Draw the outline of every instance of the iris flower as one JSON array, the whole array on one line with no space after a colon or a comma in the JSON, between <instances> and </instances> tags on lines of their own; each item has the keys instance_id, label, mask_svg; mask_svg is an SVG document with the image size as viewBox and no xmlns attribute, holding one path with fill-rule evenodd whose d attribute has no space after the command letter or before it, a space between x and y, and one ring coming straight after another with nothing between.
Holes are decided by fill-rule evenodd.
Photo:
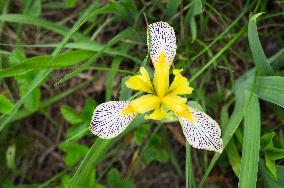
<instances>
[{"instance_id":1,"label":"iris flower","mask_svg":"<svg viewBox=\"0 0 284 188\"><path fill-rule=\"evenodd\" d=\"M173 69L174 78L170 85L169 78L170 69L176 53L176 39L174 30L170 25L164 22L157 22L149 25L148 30L148 47L150 51L150 55L154 68L154 74L152 82L150 75L144 67L140 67L140 74L130 77L125 83L127 87L133 90L145 92L144 95L131 101L111 101L103 103L97 106L94 112L90 125L90 129L92 133L103 139L110 139L116 137L127 128L136 115L141 114L146 114L144 118L153 120L172 119L173 117L167 112L172 111L175 116L177 116L182 128L184 134L189 144L196 148L209 150L218 152L222 152L223 146L221 135L221 131L217 122L203 112L187 106L187 99L179 95L184 95L191 94L193 90L189 85L188 79L181 75L182 69Z\"/></svg>"}]
</instances>

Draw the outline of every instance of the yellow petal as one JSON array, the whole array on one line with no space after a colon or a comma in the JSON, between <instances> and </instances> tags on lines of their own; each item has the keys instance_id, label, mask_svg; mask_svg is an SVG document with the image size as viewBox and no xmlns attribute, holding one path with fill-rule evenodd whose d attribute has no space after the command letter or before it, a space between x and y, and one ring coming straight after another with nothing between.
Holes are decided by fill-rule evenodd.
<instances>
[{"instance_id":1,"label":"yellow petal","mask_svg":"<svg viewBox=\"0 0 284 188\"><path fill-rule=\"evenodd\" d=\"M183 116L184 117L191 122L194 123L194 120L192 115L188 109L187 107L186 109L183 109L185 110L176 114L179 116Z\"/></svg>"},{"instance_id":2,"label":"yellow petal","mask_svg":"<svg viewBox=\"0 0 284 188\"><path fill-rule=\"evenodd\" d=\"M140 70L141 75L131 76L125 83L128 88L135 90L143 91L149 93L153 93L154 91L150 78L150 77L147 71L144 67L141 67Z\"/></svg>"},{"instance_id":3,"label":"yellow petal","mask_svg":"<svg viewBox=\"0 0 284 188\"><path fill-rule=\"evenodd\" d=\"M122 114L139 113L144 113L152 110L156 108L160 105L161 101L159 97L149 94L148 95L144 95L132 101L130 105L122 111Z\"/></svg>"},{"instance_id":4,"label":"yellow petal","mask_svg":"<svg viewBox=\"0 0 284 188\"><path fill-rule=\"evenodd\" d=\"M168 109L171 110L176 113L180 113L184 111L186 108L187 110L186 101L187 101L186 98L183 98L178 96L174 94L168 94L167 96L163 97L162 101L162 105Z\"/></svg>"},{"instance_id":5,"label":"yellow petal","mask_svg":"<svg viewBox=\"0 0 284 188\"><path fill-rule=\"evenodd\" d=\"M165 96L168 90L169 84L169 72L170 66L166 61L165 56L165 52L161 52L159 57L159 61L156 63L154 65L155 70L154 75L154 79L153 81L156 92L159 97L161 97Z\"/></svg>"},{"instance_id":6,"label":"yellow petal","mask_svg":"<svg viewBox=\"0 0 284 188\"><path fill-rule=\"evenodd\" d=\"M178 94L176 95L191 94L193 89L194 88L189 87L189 83L187 79L183 76L181 74L182 69L174 69L173 73L175 76L175 77L169 89L169 92L167 93Z\"/></svg>"},{"instance_id":7,"label":"yellow petal","mask_svg":"<svg viewBox=\"0 0 284 188\"><path fill-rule=\"evenodd\" d=\"M161 107L156 108L154 112L152 114L148 115L145 116L146 121L147 119L160 120L166 118L164 119L168 119L171 120L172 118L172 117L168 115L166 111L165 111L163 107L159 106Z\"/></svg>"}]
</instances>

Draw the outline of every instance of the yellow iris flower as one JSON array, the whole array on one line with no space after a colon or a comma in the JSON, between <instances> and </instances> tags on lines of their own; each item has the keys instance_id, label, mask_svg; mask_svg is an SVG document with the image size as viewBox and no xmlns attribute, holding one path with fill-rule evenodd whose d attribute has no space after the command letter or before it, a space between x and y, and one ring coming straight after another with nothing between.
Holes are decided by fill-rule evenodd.
<instances>
[{"instance_id":1,"label":"yellow iris flower","mask_svg":"<svg viewBox=\"0 0 284 188\"><path fill-rule=\"evenodd\" d=\"M170 110L174 112L178 116L182 115L186 117L191 121L193 121L193 117L188 110L186 105L187 99L177 95L190 94L192 93L193 88L189 87L189 84L187 79L180 74L181 70L175 69L173 72L175 76L173 81L169 87L169 75L170 65L167 61L165 57L165 52L161 52L159 56L158 62L154 63L155 72L154 73L153 85L152 85L149 74L145 68L141 67L140 70L140 75L130 77L126 82L126 86L131 89L136 90L147 92L148 94L142 96L132 101L130 105L122 111L122 114L145 113L149 111L154 110L150 115L145 116L146 119L162 120L163 118L172 119L168 114L166 110Z\"/></svg>"},{"instance_id":2,"label":"yellow iris flower","mask_svg":"<svg viewBox=\"0 0 284 188\"><path fill-rule=\"evenodd\" d=\"M177 116L182 127L183 132L189 144L196 148L210 150L218 152L222 152L223 148L223 143L221 137L221 131L217 122L203 112L187 106L187 99L178 95L192 94L193 89L189 85L188 79L181 75L182 69L173 69L174 79L170 85L169 78L170 68L176 53L176 38L173 28L164 22L158 22L149 25L148 32L148 46L150 49L150 55L154 68L154 75L152 83L148 71L143 67L140 68L140 74L130 77L126 82L127 87L134 90L145 92L144 95L132 101L111 101L98 105L95 109L90 126L91 132L103 139L109 139L114 137L121 133L131 122L135 118L137 114L146 114L145 119L161 120L164 119L173 119L167 112L172 111Z\"/></svg>"}]
</instances>

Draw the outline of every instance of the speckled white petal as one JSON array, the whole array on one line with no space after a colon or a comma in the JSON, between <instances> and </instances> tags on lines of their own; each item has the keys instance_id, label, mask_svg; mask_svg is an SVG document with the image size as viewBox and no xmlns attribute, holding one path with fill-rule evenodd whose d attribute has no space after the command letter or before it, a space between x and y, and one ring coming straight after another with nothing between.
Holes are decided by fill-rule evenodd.
<instances>
[{"instance_id":1,"label":"speckled white petal","mask_svg":"<svg viewBox=\"0 0 284 188\"><path fill-rule=\"evenodd\" d=\"M176 45L176 38L174 30L168 23L164 22L157 22L152 24L151 25L150 23L147 38L148 36L148 48L150 48L150 55L152 60L154 64L158 61L160 53L160 52L165 51L166 60L170 65L173 61L176 53L177 46ZM151 36L149 38L148 34L149 35Z\"/></svg>"},{"instance_id":2,"label":"speckled white petal","mask_svg":"<svg viewBox=\"0 0 284 188\"><path fill-rule=\"evenodd\" d=\"M187 119L187 118L182 116L178 117L182 127L183 131L184 134L189 144L196 148L200 149L204 149L221 153L223 150L223 143L221 137L220 139L221 133L221 131L219 126L217 122L211 118L211 117L204 113L195 109L188 107L188 109L192 115L194 121L192 122Z\"/></svg>"},{"instance_id":3,"label":"speckled white petal","mask_svg":"<svg viewBox=\"0 0 284 188\"><path fill-rule=\"evenodd\" d=\"M90 129L92 133L104 139L109 139L113 138L117 136L126 129L126 128L131 122L135 117L135 115L134 114L130 114L126 115L121 114L121 111L129 105L131 103L128 101L108 101L110 102L103 103L97 106L93 114L93 116L90 125Z\"/></svg>"}]
</instances>

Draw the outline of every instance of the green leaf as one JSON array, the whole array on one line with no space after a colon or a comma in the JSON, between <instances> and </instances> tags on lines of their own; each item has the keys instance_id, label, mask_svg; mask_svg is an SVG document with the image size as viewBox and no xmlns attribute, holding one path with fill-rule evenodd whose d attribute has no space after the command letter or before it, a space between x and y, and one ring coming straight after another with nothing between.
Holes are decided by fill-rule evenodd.
<instances>
[{"instance_id":1,"label":"green leaf","mask_svg":"<svg viewBox=\"0 0 284 188\"><path fill-rule=\"evenodd\" d=\"M54 59L54 63L53 64L49 64L50 60L52 60L54 56L39 56L30 58L25 60L20 63L8 68L0 70L0 77L7 77L25 74L26 72L37 69L46 69L57 68L68 67L76 64L89 58L93 53L89 51L83 51L80 50L76 51L71 51L65 52L59 55Z\"/></svg>"},{"instance_id":2,"label":"green leaf","mask_svg":"<svg viewBox=\"0 0 284 188\"><path fill-rule=\"evenodd\" d=\"M180 5L182 1L180 0L168 0L167 5L167 11L166 9L167 18L169 19L175 15L173 14L176 14L178 10L178 8Z\"/></svg>"},{"instance_id":3,"label":"green leaf","mask_svg":"<svg viewBox=\"0 0 284 188\"><path fill-rule=\"evenodd\" d=\"M97 105L97 102L91 98L89 97L88 97L85 102L85 104L83 109L81 113L81 116L83 120L84 121L88 123L90 123L93 113Z\"/></svg>"},{"instance_id":4,"label":"green leaf","mask_svg":"<svg viewBox=\"0 0 284 188\"><path fill-rule=\"evenodd\" d=\"M135 188L135 186L132 182L128 180L124 180L121 176L118 170L114 168L113 168L111 169L110 169L107 175L107 180L109 188Z\"/></svg>"},{"instance_id":5,"label":"green leaf","mask_svg":"<svg viewBox=\"0 0 284 188\"><path fill-rule=\"evenodd\" d=\"M86 122L81 122L83 123L79 123L75 124L68 128L67 133L67 139L66 141L68 142L77 140L81 138L86 135L89 131L89 121L88 123Z\"/></svg>"},{"instance_id":6,"label":"green leaf","mask_svg":"<svg viewBox=\"0 0 284 188\"><path fill-rule=\"evenodd\" d=\"M125 83L128 79L130 77L124 77L121 81L120 89L119 94L119 100L124 101L122 100L126 100L130 98L132 93L132 90L127 87L126 87Z\"/></svg>"},{"instance_id":7,"label":"green leaf","mask_svg":"<svg viewBox=\"0 0 284 188\"><path fill-rule=\"evenodd\" d=\"M108 74L106 85L105 101L107 101L111 100L113 87L113 81L115 78L117 71L109 71ZM119 67L122 60L122 58L114 58L113 63L112 61L111 69L117 70Z\"/></svg>"},{"instance_id":8,"label":"green leaf","mask_svg":"<svg viewBox=\"0 0 284 188\"><path fill-rule=\"evenodd\" d=\"M143 124L139 126L138 126L136 130L135 131L134 135L134 139L136 143L136 144L140 145L145 138L146 140L149 131L150 129L150 125L148 124Z\"/></svg>"},{"instance_id":9,"label":"green leaf","mask_svg":"<svg viewBox=\"0 0 284 188\"><path fill-rule=\"evenodd\" d=\"M70 29L63 26L46 20L42 18L38 18L27 15L21 14L4 14L0 15L0 21L11 22L15 23L32 25L44 28L48 30L50 30L56 33L60 34L64 36L67 34ZM76 41L86 39L86 37L79 33L75 33L73 37Z\"/></svg>"},{"instance_id":10,"label":"green leaf","mask_svg":"<svg viewBox=\"0 0 284 188\"><path fill-rule=\"evenodd\" d=\"M5 113L5 114L10 112L13 106L12 102L7 98L3 95L0 95L0 113Z\"/></svg>"},{"instance_id":11,"label":"green leaf","mask_svg":"<svg viewBox=\"0 0 284 188\"><path fill-rule=\"evenodd\" d=\"M14 170L16 169L15 159L16 151L16 146L14 145L10 145L12 146L9 146L6 152L6 156L7 166L9 169Z\"/></svg>"},{"instance_id":12,"label":"green leaf","mask_svg":"<svg viewBox=\"0 0 284 188\"><path fill-rule=\"evenodd\" d=\"M56 187L59 188L64 188L68 187L69 182L71 181L71 177L68 175L64 175L61 179L61 184Z\"/></svg>"},{"instance_id":13,"label":"green leaf","mask_svg":"<svg viewBox=\"0 0 284 188\"><path fill-rule=\"evenodd\" d=\"M32 0L34 1L30 1L30 4L27 10L24 14L35 17L38 17L40 15L41 11L41 1L39 0Z\"/></svg>"},{"instance_id":14,"label":"green leaf","mask_svg":"<svg viewBox=\"0 0 284 188\"><path fill-rule=\"evenodd\" d=\"M157 135L154 135L151 139L149 143L145 148L142 153L142 157L143 159L146 163L147 164L151 163L153 161L158 161L162 163L168 162L169 158L170 158L166 148L164 145L163 141L161 137Z\"/></svg>"},{"instance_id":15,"label":"green leaf","mask_svg":"<svg viewBox=\"0 0 284 188\"><path fill-rule=\"evenodd\" d=\"M104 159L105 154L111 147L113 145L119 140L121 139L123 135L124 135L135 128L137 127L133 125L139 125L143 123L145 119L141 116L137 116L131 123L123 133L118 136L114 138L109 140L101 139L98 138L89 150L85 158L83 159L78 168L73 176L71 181L69 185L70 188L84 187L85 183L88 179L91 171L95 169L95 167L98 163Z\"/></svg>"},{"instance_id":16,"label":"green leaf","mask_svg":"<svg viewBox=\"0 0 284 188\"><path fill-rule=\"evenodd\" d=\"M283 66L284 64L284 48L283 48L280 50L268 59L269 64L272 64L270 65L274 68L273 69L277 70Z\"/></svg>"},{"instance_id":17,"label":"green leaf","mask_svg":"<svg viewBox=\"0 0 284 188\"><path fill-rule=\"evenodd\" d=\"M65 0L65 2L69 8L72 8L76 6L77 2L77 0Z\"/></svg>"},{"instance_id":18,"label":"green leaf","mask_svg":"<svg viewBox=\"0 0 284 188\"><path fill-rule=\"evenodd\" d=\"M57 84L60 84L76 76L84 70L88 69L89 67L105 50L113 45L118 42L130 35L131 35L131 30L132 29L128 28L118 34L114 37L98 52L91 57L88 61L83 64L79 66L74 70L70 73L65 76L58 81Z\"/></svg>"},{"instance_id":19,"label":"green leaf","mask_svg":"<svg viewBox=\"0 0 284 188\"><path fill-rule=\"evenodd\" d=\"M188 11L185 20L185 27L191 29L192 36L192 40L193 42L196 38L197 32L196 22L195 17L203 12L202 3L202 1L200 0L192 0L191 3L192 3L189 10Z\"/></svg>"},{"instance_id":20,"label":"green leaf","mask_svg":"<svg viewBox=\"0 0 284 188\"><path fill-rule=\"evenodd\" d=\"M83 50L88 51L99 52L103 49L105 50L101 51L105 54L112 56L118 56L127 58L138 64L142 63L141 62L137 57L134 57L123 51L119 48L115 48L105 47L105 44L100 44L93 41L92 42L84 41L82 42L71 42L66 44L65 46L66 48ZM47 45L42 45L38 47L56 47L56 44L45 44Z\"/></svg>"},{"instance_id":21,"label":"green leaf","mask_svg":"<svg viewBox=\"0 0 284 188\"><path fill-rule=\"evenodd\" d=\"M97 7L93 5L92 5L84 11L72 28L66 32L63 39L58 45L55 49L52 54L52 58L48 63L50 66L54 61L54 60L59 54L69 40L72 36L80 27L82 25L89 19L93 16L104 12L107 11L107 10L109 6L104 6L101 8L97 9ZM22 105L26 97L30 95L30 94L34 89L38 87L48 78L52 71L50 70L46 70L44 71L39 71L39 72L36 77L31 84L28 90L24 96L14 105L9 115L2 115L0 118L0 131L2 131L8 124L13 118L15 116Z\"/></svg>"},{"instance_id":22,"label":"green leaf","mask_svg":"<svg viewBox=\"0 0 284 188\"><path fill-rule=\"evenodd\" d=\"M73 124L77 124L82 122L82 119L78 112L77 112L70 107L65 105L63 105L60 107L60 111L66 121L67 120L69 123Z\"/></svg>"},{"instance_id":23,"label":"green leaf","mask_svg":"<svg viewBox=\"0 0 284 188\"><path fill-rule=\"evenodd\" d=\"M275 161L276 160L283 159L284 157L284 149L272 148L267 148L266 150L265 148L265 153L268 158Z\"/></svg>"},{"instance_id":24,"label":"green leaf","mask_svg":"<svg viewBox=\"0 0 284 188\"><path fill-rule=\"evenodd\" d=\"M27 110L32 111L33 111L37 110L40 104L40 102L41 92L39 88L35 88L33 92L29 93L31 94L25 98L24 102L24 106ZM20 85L20 95L23 96L26 91L27 86L22 85L21 87Z\"/></svg>"},{"instance_id":25,"label":"green leaf","mask_svg":"<svg viewBox=\"0 0 284 188\"><path fill-rule=\"evenodd\" d=\"M274 148L273 139L273 138L275 134L274 132L270 132L272 133L267 133L262 136L261 139L261 145L264 151L265 159L265 163L268 171L267 172L273 179L277 179L277 175L276 170L275 160L282 159L284 158L284 149L282 149Z\"/></svg>"},{"instance_id":26,"label":"green leaf","mask_svg":"<svg viewBox=\"0 0 284 188\"><path fill-rule=\"evenodd\" d=\"M280 106L283 108L284 108L284 77L276 76L262 76L257 78L256 90L255 92L258 97L264 100L271 102Z\"/></svg>"},{"instance_id":27,"label":"green leaf","mask_svg":"<svg viewBox=\"0 0 284 188\"><path fill-rule=\"evenodd\" d=\"M262 134L261 141L261 145L263 149L272 148L274 147L273 142L273 138L275 134L275 132L270 132L272 133L267 133L263 135Z\"/></svg>"},{"instance_id":28,"label":"green leaf","mask_svg":"<svg viewBox=\"0 0 284 188\"><path fill-rule=\"evenodd\" d=\"M15 78L19 87L19 92L20 96L23 96L26 92L27 89L30 85L38 73L38 71L32 71L25 74L23 74L15 76ZM32 112L36 110L39 107L40 103L40 97L41 93L39 88L37 87L30 95L26 97L26 98L24 101L24 106L27 110ZM10 64L17 67L20 63L26 59L25 54L23 49L19 47L18 47L13 50L12 54L9 58ZM1 71L0 69L0 75L2 70ZM21 70L23 71L22 73L25 71Z\"/></svg>"},{"instance_id":29,"label":"green leaf","mask_svg":"<svg viewBox=\"0 0 284 188\"><path fill-rule=\"evenodd\" d=\"M249 187L251 188L256 187L257 176L259 156L260 142L260 110L258 98L253 95L252 95L245 115L244 118L244 135L241 164L240 172L239 185L240 188L245 187Z\"/></svg>"},{"instance_id":30,"label":"green leaf","mask_svg":"<svg viewBox=\"0 0 284 188\"><path fill-rule=\"evenodd\" d=\"M19 47L15 48L12 52L9 57L9 61L10 65L16 65L20 63L26 59L25 54L23 49Z\"/></svg>"},{"instance_id":31,"label":"green leaf","mask_svg":"<svg viewBox=\"0 0 284 188\"><path fill-rule=\"evenodd\" d=\"M234 109L232 115L231 115L227 125L225 126L225 130L224 130L222 139L223 139L224 148L226 148L226 147L228 143L231 139L235 133L241 122L243 118L246 111L246 107L248 102L248 98L244 93L242 90L236 90L236 96ZM217 161L219 159L220 155L219 153L216 153L212 159L204 174L198 187L201 188L209 174Z\"/></svg>"},{"instance_id":32,"label":"green leaf","mask_svg":"<svg viewBox=\"0 0 284 188\"><path fill-rule=\"evenodd\" d=\"M256 19L263 13L259 13L250 17L248 27L248 36L249 44L253 57L254 61L256 65L256 68L260 76L261 75L271 75L273 72L273 70L268 61L265 55L262 47L260 42L257 30Z\"/></svg>"},{"instance_id":33,"label":"green leaf","mask_svg":"<svg viewBox=\"0 0 284 188\"><path fill-rule=\"evenodd\" d=\"M237 147L233 138L232 138L230 142L228 144L226 150L229 161L236 176L239 177L240 173L241 159L241 158L237 149Z\"/></svg>"},{"instance_id":34,"label":"green leaf","mask_svg":"<svg viewBox=\"0 0 284 188\"><path fill-rule=\"evenodd\" d=\"M75 143L76 142L64 142L60 144L59 147L62 151L66 152L65 161L65 162L67 166L71 166L75 164L82 158L86 155L89 149L87 146Z\"/></svg>"},{"instance_id":35,"label":"green leaf","mask_svg":"<svg viewBox=\"0 0 284 188\"><path fill-rule=\"evenodd\" d=\"M260 163L260 170L264 178L264 187L271 188L283 188L284 186L284 166L276 165L276 173L278 177L277 180L272 178L269 173L265 167L263 160L261 160Z\"/></svg>"},{"instance_id":36,"label":"green leaf","mask_svg":"<svg viewBox=\"0 0 284 188\"><path fill-rule=\"evenodd\" d=\"M277 179L277 175L275 161L271 159L266 155L265 156L265 164L267 168L268 171L267 171L270 176L274 179L276 180Z\"/></svg>"}]
</instances>

